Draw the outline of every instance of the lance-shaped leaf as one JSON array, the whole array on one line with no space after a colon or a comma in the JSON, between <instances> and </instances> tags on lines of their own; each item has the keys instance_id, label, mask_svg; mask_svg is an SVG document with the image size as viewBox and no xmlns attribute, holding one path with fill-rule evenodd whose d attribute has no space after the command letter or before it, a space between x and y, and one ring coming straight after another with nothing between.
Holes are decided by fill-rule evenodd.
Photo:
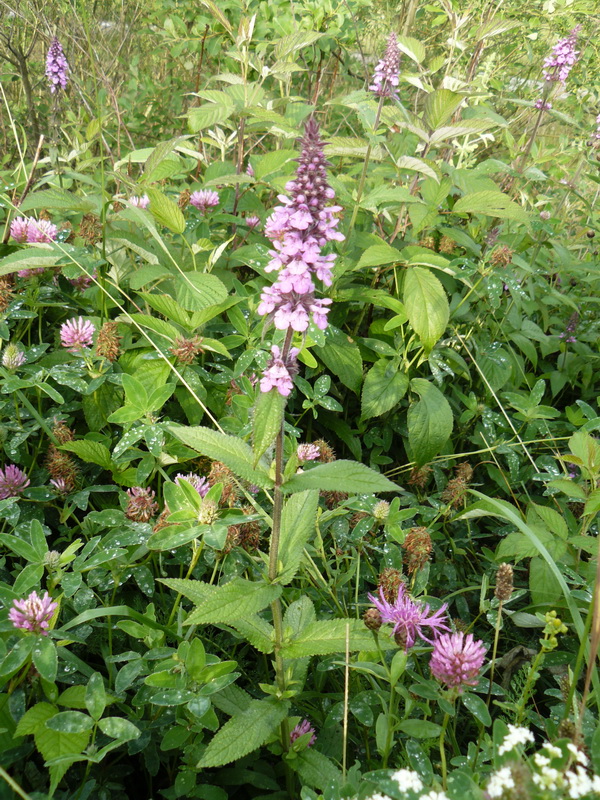
<instances>
[{"instance_id":1,"label":"lance-shaped leaf","mask_svg":"<svg viewBox=\"0 0 600 800\"><path fill-rule=\"evenodd\" d=\"M279 551L279 559L282 564L282 570L277 579L280 584L287 584L292 580L298 570L304 548L314 532L318 504L319 492L315 489L293 494L286 502L283 509L281 524L281 535Z\"/></svg>"},{"instance_id":2,"label":"lance-shaped leaf","mask_svg":"<svg viewBox=\"0 0 600 800\"><path fill-rule=\"evenodd\" d=\"M403 303L411 325L418 335L425 350L429 352L445 331L449 318L449 305L445 291L439 279L428 270L416 266L408 269L405 276Z\"/></svg>"},{"instance_id":3,"label":"lance-shaped leaf","mask_svg":"<svg viewBox=\"0 0 600 800\"><path fill-rule=\"evenodd\" d=\"M260 392L254 409L253 428L254 467L256 466L261 457L271 445L281 429L286 400L274 387L268 392Z\"/></svg>"},{"instance_id":4,"label":"lance-shaped leaf","mask_svg":"<svg viewBox=\"0 0 600 800\"><path fill-rule=\"evenodd\" d=\"M338 491L342 489L349 494L373 494L381 492L400 491L399 487L383 475L360 463L347 460L338 460L331 463L319 465L299 475L295 475L283 485L283 489L286 493L303 491L309 489L317 489L325 491Z\"/></svg>"},{"instance_id":5,"label":"lance-shaped leaf","mask_svg":"<svg viewBox=\"0 0 600 800\"><path fill-rule=\"evenodd\" d=\"M370 650L376 649L373 635L365 626L363 620L349 619L336 619L332 620L317 621L309 624L291 641L284 643L281 652L283 658L299 658L316 655L322 655L345 652L347 636L349 651ZM379 643L383 649L398 649L394 640L385 635L379 635Z\"/></svg>"}]
</instances>

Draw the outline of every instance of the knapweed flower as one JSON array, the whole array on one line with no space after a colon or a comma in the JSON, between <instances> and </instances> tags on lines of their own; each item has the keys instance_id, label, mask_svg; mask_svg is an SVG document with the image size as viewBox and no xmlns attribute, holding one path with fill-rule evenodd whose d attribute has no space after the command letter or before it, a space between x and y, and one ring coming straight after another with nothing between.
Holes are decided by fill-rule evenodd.
<instances>
[{"instance_id":1,"label":"knapweed flower","mask_svg":"<svg viewBox=\"0 0 600 800\"><path fill-rule=\"evenodd\" d=\"M505 792L515 788L515 783L510 767L503 767L492 774L486 789L487 795L491 798L500 798Z\"/></svg>"},{"instance_id":2,"label":"knapweed flower","mask_svg":"<svg viewBox=\"0 0 600 800\"><path fill-rule=\"evenodd\" d=\"M155 501L155 492L148 488L134 487L127 490L128 500L125 515L128 519L138 522L147 522L155 515L158 510L158 505Z\"/></svg>"},{"instance_id":3,"label":"knapweed flower","mask_svg":"<svg viewBox=\"0 0 600 800\"><path fill-rule=\"evenodd\" d=\"M91 322L83 320L83 316L78 318L74 318L61 325L60 336L62 345L68 350L73 353L77 353L83 349L92 345L95 331L95 327Z\"/></svg>"},{"instance_id":4,"label":"knapweed flower","mask_svg":"<svg viewBox=\"0 0 600 800\"><path fill-rule=\"evenodd\" d=\"M388 38L385 52L383 57L376 66L373 81L369 88L376 96L383 97L397 97L397 88L399 84L399 75L400 55L396 35L392 32Z\"/></svg>"},{"instance_id":5,"label":"knapweed flower","mask_svg":"<svg viewBox=\"0 0 600 800\"><path fill-rule=\"evenodd\" d=\"M179 486L182 479L187 481L198 493L201 497L205 497L209 490L210 486L207 479L204 477L199 476L193 473L184 474L178 473L173 481Z\"/></svg>"},{"instance_id":6,"label":"knapweed flower","mask_svg":"<svg viewBox=\"0 0 600 800\"><path fill-rule=\"evenodd\" d=\"M217 192L210 190L199 190L192 193L190 197L190 204L197 208L204 215L208 208L217 206L219 203L219 196Z\"/></svg>"},{"instance_id":7,"label":"knapweed flower","mask_svg":"<svg viewBox=\"0 0 600 800\"><path fill-rule=\"evenodd\" d=\"M291 393L293 386L293 378L298 370L296 359L299 350L296 348L291 348L284 360L279 347L274 344L271 349L271 357L260 381L260 389L264 394L274 388L283 396L286 397Z\"/></svg>"},{"instance_id":8,"label":"knapweed flower","mask_svg":"<svg viewBox=\"0 0 600 800\"><path fill-rule=\"evenodd\" d=\"M498 749L498 755L502 755L513 750L520 745L524 745L535 740L533 734L528 728L520 726L516 726L512 724L508 724L508 733Z\"/></svg>"},{"instance_id":9,"label":"knapweed flower","mask_svg":"<svg viewBox=\"0 0 600 800\"><path fill-rule=\"evenodd\" d=\"M276 207L265 225L265 234L272 240L271 260L264 269L268 272L277 271L277 281L263 290L257 312L272 321L278 330L306 331L311 319L323 331L327 326L327 316L331 299L316 299L315 277L327 286L331 285L335 254L322 255L322 248L330 241L342 241L345 237L336 230L340 220L335 216L342 207L327 205L335 198L335 193L327 183L326 164L318 123L311 117L306 124L295 179L285 186L291 197L279 195L281 205Z\"/></svg>"},{"instance_id":10,"label":"knapweed flower","mask_svg":"<svg viewBox=\"0 0 600 800\"><path fill-rule=\"evenodd\" d=\"M401 792L411 791L416 792L420 792L423 788L423 783L417 772L412 770L403 768L395 772L390 776L392 780L397 782Z\"/></svg>"},{"instance_id":11,"label":"knapweed flower","mask_svg":"<svg viewBox=\"0 0 600 800\"><path fill-rule=\"evenodd\" d=\"M299 461L303 462L312 461L318 459L320 454L320 451L318 446L314 444L309 444L303 443L298 446L297 451L297 456Z\"/></svg>"},{"instance_id":12,"label":"knapweed flower","mask_svg":"<svg viewBox=\"0 0 600 800\"><path fill-rule=\"evenodd\" d=\"M11 497L17 497L26 488L30 485L30 480L24 472L14 464L8 464L4 469L0 469L0 500L4 500Z\"/></svg>"},{"instance_id":13,"label":"knapweed flower","mask_svg":"<svg viewBox=\"0 0 600 800\"><path fill-rule=\"evenodd\" d=\"M17 369L26 362L26 358L25 353L18 348L14 343L9 343L6 347L2 356L2 365L8 370L13 371Z\"/></svg>"},{"instance_id":14,"label":"knapweed flower","mask_svg":"<svg viewBox=\"0 0 600 800\"><path fill-rule=\"evenodd\" d=\"M482 642L473 638L472 634L458 633L445 633L435 641L430 663L431 670L435 678L449 687L461 690L465 686L472 686L477 684L479 673L484 661L486 649Z\"/></svg>"},{"instance_id":15,"label":"knapweed flower","mask_svg":"<svg viewBox=\"0 0 600 800\"><path fill-rule=\"evenodd\" d=\"M69 66L58 38L54 37L47 53L46 68L46 76L50 82L50 91L54 94L60 89L65 89L67 84L67 74L69 70Z\"/></svg>"},{"instance_id":16,"label":"knapweed flower","mask_svg":"<svg viewBox=\"0 0 600 800\"><path fill-rule=\"evenodd\" d=\"M578 59L579 51L576 50L577 38L582 26L578 24L565 38L560 40L554 47L550 56L545 59L543 76L546 81L555 82L565 82L572 68Z\"/></svg>"},{"instance_id":17,"label":"knapweed flower","mask_svg":"<svg viewBox=\"0 0 600 800\"><path fill-rule=\"evenodd\" d=\"M49 623L58 606L45 591L43 598L38 595L35 589L25 600L13 600L13 606L9 612L8 617L15 627L24 630L38 634L45 635L49 627Z\"/></svg>"},{"instance_id":18,"label":"knapweed flower","mask_svg":"<svg viewBox=\"0 0 600 800\"><path fill-rule=\"evenodd\" d=\"M379 591L379 597L369 594L369 598L381 615L382 623L388 623L393 625L392 634L395 638L396 642L406 650L413 647L418 637L431 645L441 631L448 631L449 629L445 615L447 604L443 604L438 610L430 614L430 605L423 603L417 603L407 596L405 583L401 583L398 589L398 593L394 602L389 602L386 598L382 587ZM428 628L431 632L429 636L425 633Z\"/></svg>"},{"instance_id":19,"label":"knapweed flower","mask_svg":"<svg viewBox=\"0 0 600 800\"><path fill-rule=\"evenodd\" d=\"M141 196L132 196L129 200L130 205L144 209L146 209L149 207L150 201L149 197L145 194Z\"/></svg>"},{"instance_id":20,"label":"knapweed flower","mask_svg":"<svg viewBox=\"0 0 600 800\"><path fill-rule=\"evenodd\" d=\"M292 744L301 736L305 734L311 733L312 735L308 742L308 747L312 746L316 741L315 729L313 728L308 720L305 719L296 725L290 734L290 744Z\"/></svg>"}]
</instances>

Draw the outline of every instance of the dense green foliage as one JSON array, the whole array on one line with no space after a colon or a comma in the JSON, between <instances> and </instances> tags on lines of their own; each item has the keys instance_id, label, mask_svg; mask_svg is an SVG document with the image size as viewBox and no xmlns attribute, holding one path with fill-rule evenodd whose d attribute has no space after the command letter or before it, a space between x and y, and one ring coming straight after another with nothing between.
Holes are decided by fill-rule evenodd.
<instances>
[{"instance_id":1,"label":"dense green foliage","mask_svg":"<svg viewBox=\"0 0 600 800\"><path fill-rule=\"evenodd\" d=\"M596 50L600 20L591 1L509 4L405 1L396 8L364 1L187 2L77 4L32 1L0 9L0 230L0 499L0 765L7 797L68 799L183 798L420 799L441 800L592 797L599 783L578 794L564 774L587 755L600 774L598 515L600 510L599 291L600 80ZM273 282L265 223L293 180L304 123L319 122L344 240L328 247L336 255L328 327L285 334L258 312L261 292ZM454 630L472 633L488 649L480 676L460 692L444 688L430 670L431 643L419 638L414 646L362 622L379 587L393 601L401 575L413 601L447 611ZM273 346L298 348L299 371L289 398L259 388ZM376 97L368 86L392 30L402 51L398 97ZM48 593L57 605L47 631L17 627L8 612L32 592ZM578 58L565 82L544 82L543 59L579 23ZM47 48L56 32L70 64L67 87L51 95L44 74ZM22 216L49 222L59 230L53 241L16 241L14 222ZM502 750L509 725L527 726L535 738L529 749ZM94 334L87 347L66 347L65 323L78 319ZM490 775L509 765L518 784L491 795ZM496 570L505 562L514 568L514 590L504 597ZM218 192L215 204L203 210L188 201L199 190ZM297 444L317 442L318 463L298 459ZM29 481L7 492L7 469L16 466ZM532 754L554 742L550 767ZM306 718L314 729L296 737L289 733ZM193 487L205 477L208 495Z\"/></svg>"}]
</instances>

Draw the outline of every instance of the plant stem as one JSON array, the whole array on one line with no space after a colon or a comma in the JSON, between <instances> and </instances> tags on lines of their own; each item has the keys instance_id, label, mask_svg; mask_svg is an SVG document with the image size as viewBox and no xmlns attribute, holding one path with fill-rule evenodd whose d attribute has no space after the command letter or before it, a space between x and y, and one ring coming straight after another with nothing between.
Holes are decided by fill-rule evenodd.
<instances>
[{"instance_id":1,"label":"plant stem","mask_svg":"<svg viewBox=\"0 0 600 800\"><path fill-rule=\"evenodd\" d=\"M487 699L487 705L489 709L491 699L492 687L493 682L496 659L500 628L501 624L502 610L503 603L501 599L499 602L498 611L495 627L495 631L493 649L491 663L488 694Z\"/></svg>"},{"instance_id":2,"label":"plant stem","mask_svg":"<svg viewBox=\"0 0 600 800\"><path fill-rule=\"evenodd\" d=\"M14 781L2 767L0 767L0 776L11 788L16 794L24 800L31 800L30 796Z\"/></svg>"},{"instance_id":3,"label":"plant stem","mask_svg":"<svg viewBox=\"0 0 600 800\"><path fill-rule=\"evenodd\" d=\"M372 150L372 146L369 142L365 156L365 160L363 166L357 192L357 197L348 229L348 237L354 226L358 212L361 198L363 192L370 158ZM373 131L375 132L378 126L382 109L383 107L384 96L381 95L373 126Z\"/></svg>"},{"instance_id":4,"label":"plant stem","mask_svg":"<svg viewBox=\"0 0 600 800\"><path fill-rule=\"evenodd\" d=\"M445 749L445 737L450 714L446 713L445 714L442 725L442 729L439 740L439 748L442 771L442 786L444 790L447 788L447 767Z\"/></svg>"}]
</instances>

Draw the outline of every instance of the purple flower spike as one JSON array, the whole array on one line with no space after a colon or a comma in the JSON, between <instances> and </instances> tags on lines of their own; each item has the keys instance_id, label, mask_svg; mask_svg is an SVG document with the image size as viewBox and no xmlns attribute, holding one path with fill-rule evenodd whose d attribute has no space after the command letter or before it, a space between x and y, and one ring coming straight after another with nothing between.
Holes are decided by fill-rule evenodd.
<instances>
[{"instance_id":1,"label":"purple flower spike","mask_svg":"<svg viewBox=\"0 0 600 800\"><path fill-rule=\"evenodd\" d=\"M570 71L577 61L580 51L576 50L577 39L582 25L577 25L566 38L560 40L554 47L550 56L545 59L543 76L546 81L551 82L566 82Z\"/></svg>"},{"instance_id":2,"label":"purple flower spike","mask_svg":"<svg viewBox=\"0 0 600 800\"><path fill-rule=\"evenodd\" d=\"M64 54L62 46L55 36L47 53L46 68L46 76L49 80L51 93L55 93L61 89L65 89L67 84L67 74L69 70L69 66Z\"/></svg>"},{"instance_id":3,"label":"purple flower spike","mask_svg":"<svg viewBox=\"0 0 600 800\"><path fill-rule=\"evenodd\" d=\"M4 500L8 498L18 496L23 490L29 486L30 481L26 474L19 468L15 465L9 463L4 469L0 469L0 500Z\"/></svg>"},{"instance_id":4,"label":"purple flower spike","mask_svg":"<svg viewBox=\"0 0 600 800\"><path fill-rule=\"evenodd\" d=\"M283 359L279 346L273 345L271 350L272 354L271 358L260 382L260 389L264 394L274 388L283 396L287 397L293 389L293 377L298 371L296 360L297 355L299 351L297 348L291 348L285 360Z\"/></svg>"},{"instance_id":5,"label":"purple flower spike","mask_svg":"<svg viewBox=\"0 0 600 800\"><path fill-rule=\"evenodd\" d=\"M200 190L192 193L190 197L190 204L194 206L200 210L201 214L205 215L208 208L217 206L219 203L219 196L217 192L209 190Z\"/></svg>"},{"instance_id":6,"label":"purple flower spike","mask_svg":"<svg viewBox=\"0 0 600 800\"><path fill-rule=\"evenodd\" d=\"M43 597L38 596L37 591L32 591L30 595L24 600L13 600L13 607L9 612L8 617L15 627L27 631L43 635L47 635L47 631L49 627L49 622L59 605L45 592Z\"/></svg>"},{"instance_id":7,"label":"purple flower spike","mask_svg":"<svg viewBox=\"0 0 600 800\"><path fill-rule=\"evenodd\" d=\"M396 35L392 32L388 38L386 49L383 57L376 66L373 81L369 88L376 96L383 97L397 97L397 88L399 84L399 75L400 55Z\"/></svg>"},{"instance_id":8,"label":"purple flower spike","mask_svg":"<svg viewBox=\"0 0 600 800\"><path fill-rule=\"evenodd\" d=\"M394 625L392 633L398 643L406 650L414 646L415 642L419 638L431 644L440 631L449 631L445 612L448 604L443 604L439 609L431 614L429 605L415 602L406 595L406 585L402 582L398 589L398 596L393 604L386 600L382 587L379 591L379 597L369 594L369 598L381 615L381 622ZM429 637L425 634L427 628L432 629Z\"/></svg>"},{"instance_id":9,"label":"purple flower spike","mask_svg":"<svg viewBox=\"0 0 600 800\"><path fill-rule=\"evenodd\" d=\"M178 473L173 481L178 485L180 485L180 481L183 479L190 483L202 498L206 496L210 488L208 481L205 477L199 476L193 473L186 474Z\"/></svg>"},{"instance_id":10,"label":"purple flower spike","mask_svg":"<svg viewBox=\"0 0 600 800\"><path fill-rule=\"evenodd\" d=\"M430 668L435 678L451 688L458 688L461 692L465 686L473 686L477 684L480 670L484 662L486 649L481 640L475 640L472 634L459 633L443 634L436 640L430 662Z\"/></svg>"},{"instance_id":11,"label":"purple flower spike","mask_svg":"<svg viewBox=\"0 0 600 800\"><path fill-rule=\"evenodd\" d=\"M73 318L61 326L60 336L62 345L73 353L78 353L84 348L92 346L93 340L93 336L95 332L95 327L91 322L85 321L81 316L77 319Z\"/></svg>"},{"instance_id":12,"label":"purple flower spike","mask_svg":"<svg viewBox=\"0 0 600 800\"><path fill-rule=\"evenodd\" d=\"M305 734L311 733L312 735L308 743L308 747L313 746L316 741L316 736L315 729L313 728L308 720L304 719L301 723L298 723L290 733L290 744L292 744L299 738Z\"/></svg>"}]
</instances>

